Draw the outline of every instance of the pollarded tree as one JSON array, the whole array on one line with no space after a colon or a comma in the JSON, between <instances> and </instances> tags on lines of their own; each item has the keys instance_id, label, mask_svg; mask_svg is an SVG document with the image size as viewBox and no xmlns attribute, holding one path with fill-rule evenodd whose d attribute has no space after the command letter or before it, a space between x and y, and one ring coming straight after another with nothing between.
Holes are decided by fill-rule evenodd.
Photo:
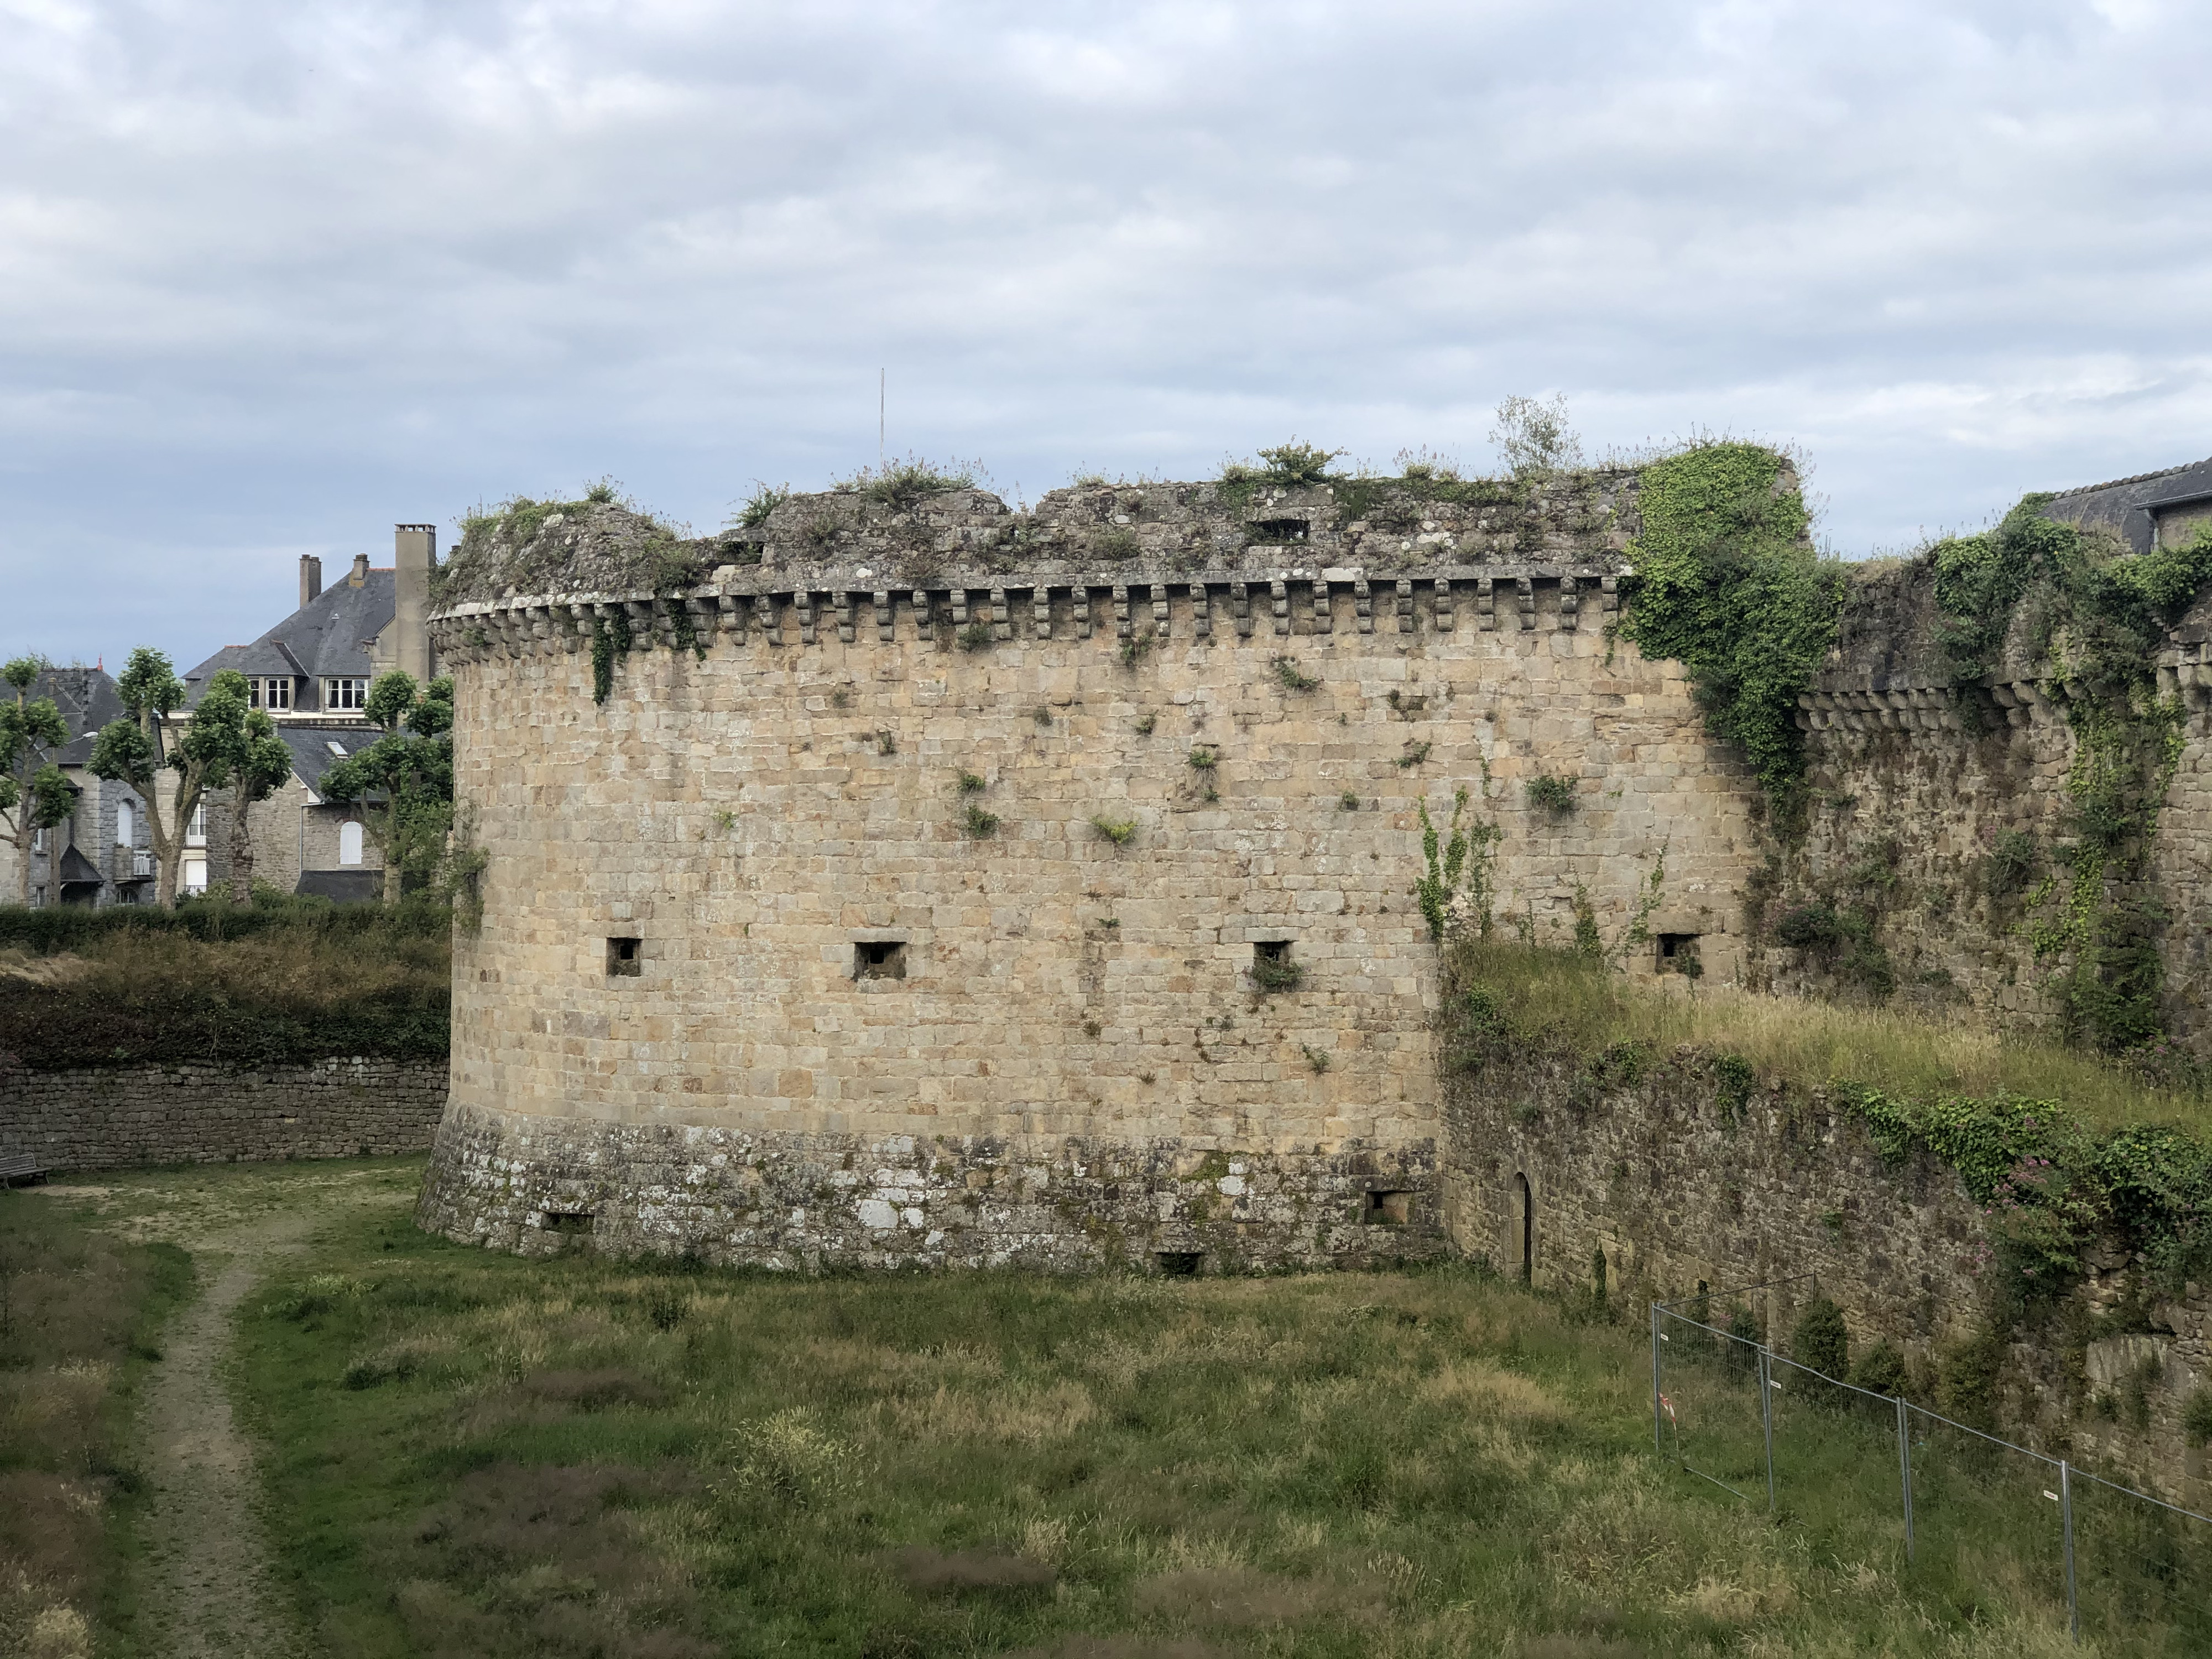
<instances>
[{"instance_id":1,"label":"pollarded tree","mask_svg":"<svg viewBox=\"0 0 2212 1659\"><path fill-rule=\"evenodd\" d=\"M384 899L389 903L400 898L405 877L431 877L439 866L453 823L453 682L442 677L422 686L401 670L379 676L370 688L364 711L386 731L384 737L325 772L319 786L326 799L357 805L366 836L378 848L384 866Z\"/></svg>"},{"instance_id":2,"label":"pollarded tree","mask_svg":"<svg viewBox=\"0 0 2212 1659\"><path fill-rule=\"evenodd\" d=\"M236 903L250 904L252 857L250 820L251 805L266 799L292 775L293 758L268 713L249 707L249 687L244 677L234 670L219 672L194 714L194 729L204 728L210 752L219 761L228 784L233 809L230 832L231 896Z\"/></svg>"},{"instance_id":3,"label":"pollarded tree","mask_svg":"<svg viewBox=\"0 0 2212 1659\"><path fill-rule=\"evenodd\" d=\"M228 781L219 732L234 720L225 702L238 701L242 720L244 702L231 690L210 687L198 712L208 720L196 718L178 734L168 730L166 718L183 705L185 693L167 654L149 646L135 648L117 684L126 714L103 728L95 741L89 768L96 775L128 785L143 801L157 866L157 902L165 910L174 908L186 829L207 790ZM166 804L160 791L167 773L175 774Z\"/></svg>"},{"instance_id":4,"label":"pollarded tree","mask_svg":"<svg viewBox=\"0 0 2212 1659\"><path fill-rule=\"evenodd\" d=\"M0 702L0 837L15 847L17 856L20 904L29 904L33 851L40 833L66 823L74 811L74 792L51 756L68 743L67 725L51 698L30 699L27 693L45 665L37 659L25 656L0 665L0 679L14 690L13 702ZM49 844L50 869L58 866L58 852Z\"/></svg>"}]
</instances>

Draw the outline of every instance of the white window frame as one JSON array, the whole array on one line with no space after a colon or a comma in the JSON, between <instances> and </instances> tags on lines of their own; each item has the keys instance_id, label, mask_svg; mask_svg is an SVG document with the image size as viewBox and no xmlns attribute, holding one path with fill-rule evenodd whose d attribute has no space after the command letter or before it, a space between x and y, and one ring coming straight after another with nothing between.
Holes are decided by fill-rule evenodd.
<instances>
[{"instance_id":1,"label":"white window frame","mask_svg":"<svg viewBox=\"0 0 2212 1659\"><path fill-rule=\"evenodd\" d=\"M126 800L118 804L116 823L116 843L119 846L136 848L136 814L132 803Z\"/></svg>"},{"instance_id":2,"label":"white window frame","mask_svg":"<svg viewBox=\"0 0 2212 1659\"><path fill-rule=\"evenodd\" d=\"M364 710L369 682L367 677L333 677L324 680L324 707L326 711L358 713Z\"/></svg>"},{"instance_id":3,"label":"white window frame","mask_svg":"<svg viewBox=\"0 0 2212 1659\"><path fill-rule=\"evenodd\" d=\"M264 701L260 706L275 712L288 712L291 709L293 684L291 678L268 678L264 683Z\"/></svg>"},{"instance_id":4,"label":"white window frame","mask_svg":"<svg viewBox=\"0 0 2212 1659\"><path fill-rule=\"evenodd\" d=\"M205 847L207 843L207 804L204 799L197 804L186 830L185 842L186 847Z\"/></svg>"},{"instance_id":5,"label":"white window frame","mask_svg":"<svg viewBox=\"0 0 2212 1659\"><path fill-rule=\"evenodd\" d=\"M365 852L365 828L358 819L343 820L339 827L338 845L338 862L341 867L358 867L363 866ZM347 856L349 846L352 856Z\"/></svg>"},{"instance_id":6,"label":"white window frame","mask_svg":"<svg viewBox=\"0 0 2212 1659\"><path fill-rule=\"evenodd\" d=\"M190 895L203 895L209 890L209 865L205 856L198 859L187 858L182 860L179 874L179 888L185 893Z\"/></svg>"}]
</instances>

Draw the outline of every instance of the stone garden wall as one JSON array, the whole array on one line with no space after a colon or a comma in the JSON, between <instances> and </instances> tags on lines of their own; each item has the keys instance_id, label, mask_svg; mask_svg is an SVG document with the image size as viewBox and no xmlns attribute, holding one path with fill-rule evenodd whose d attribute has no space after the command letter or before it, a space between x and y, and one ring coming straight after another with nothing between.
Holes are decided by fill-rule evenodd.
<instances>
[{"instance_id":1,"label":"stone garden wall","mask_svg":"<svg viewBox=\"0 0 2212 1659\"><path fill-rule=\"evenodd\" d=\"M170 1065L48 1072L16 1068L0 1073L0 1154L28 1153L58 1173L135 1165L328 1158L417 1152L430 1146L447 1096L446 1062L333 1058L309 1065L243 1071L213 1066Z\"/></svg>"}]
</instances>

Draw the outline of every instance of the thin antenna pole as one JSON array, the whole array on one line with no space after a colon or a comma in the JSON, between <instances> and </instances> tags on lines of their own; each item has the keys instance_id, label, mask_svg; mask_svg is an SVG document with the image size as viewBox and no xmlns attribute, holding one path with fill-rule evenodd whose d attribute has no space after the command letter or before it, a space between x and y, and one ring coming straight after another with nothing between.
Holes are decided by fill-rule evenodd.
<instances>
[{"instance_id":1,"label":"thin antenna pole","mask_svg":"<svg viewBox=\"0 0 2212 1659\"><path fill-rule=\"evenodd\" d=\"M883 470L885 456L885 415L887 404L887 370L879 367L879 423L878 471Z\"/></svg>"}]
</instances>

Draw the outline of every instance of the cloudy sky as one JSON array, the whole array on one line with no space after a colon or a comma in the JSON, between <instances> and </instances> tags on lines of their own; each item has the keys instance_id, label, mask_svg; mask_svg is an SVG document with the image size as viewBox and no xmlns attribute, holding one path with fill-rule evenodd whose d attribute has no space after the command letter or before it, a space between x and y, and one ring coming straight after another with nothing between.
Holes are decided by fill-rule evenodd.
<instances>
[{"instance_id":1,"label":"cloudy sky","mask_svg":"<svg viewBox=\"0 0 2212 1659\"><path fill-rule=\"evenodd\" d=\"M455 520L473 504L615 477L643 502L709 530L757 478L811 486L876 458L878 369L887 370L891 451L981 461L1002 494L1031 498L1082 469L1210 476L1224 459L1295 434L1380 465L1418 445L1487 465L1492 410L1505 393L1564 392L1591 452L1712 428L1795 444L1810 462L1826 539L1852 557L1982 521L2021 492L2145 471L2212 454L2212 8L2183 0L1484 1L1159 4L571 3L0 0L0 648L91 660L150 641L188 665L289 611L300 551L388 563L395 520Z\"/></svg>"}]
</instances>

